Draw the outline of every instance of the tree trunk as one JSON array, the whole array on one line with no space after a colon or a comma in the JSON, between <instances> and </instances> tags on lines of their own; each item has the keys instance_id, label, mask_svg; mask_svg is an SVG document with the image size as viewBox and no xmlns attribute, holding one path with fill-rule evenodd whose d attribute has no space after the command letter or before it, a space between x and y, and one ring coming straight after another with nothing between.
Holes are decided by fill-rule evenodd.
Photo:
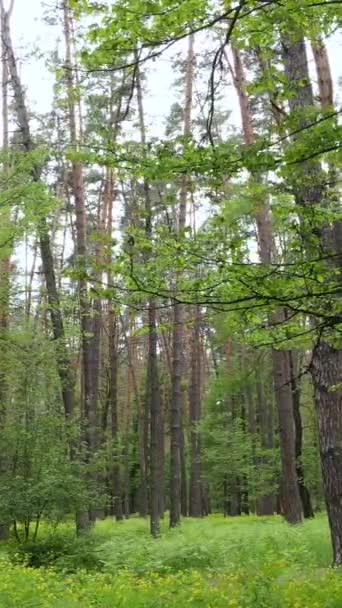
<instances>
[{"instance_id":1,"label":"tree trunk","mask_svg":"<svg viewBox=\"0 0 342 608\"><path fill-rule=\"evenodd\" d=\"M183 389L183 359L184 337L184 308L182 304L174 303L173 329L172 380L171 411L171 472L170 495L170 526L174 527L180 522L181 510L181 488L182 482L181 463L181 431L184 390ZM184 135L188 137L191 133L191 118L193 95L194 63L194 36L190 35L189 42L185 81ZM188 179L186 175L182 180L180 195L180 201L178 219L178 234L181 239L184 235L184 230L186 223L187 201L189 186ZM177 287L177 276L175 282Z\"/></svg>"},{"instance_id":2,"label":"tree trunk","mask_svg":"<svg viewBox=\"0 0 342 608\"><path fill-rule=\"evenodd\" d=\"M149 511L148 488L148 468L147 470L148 460L146 450L148 438L147 433L147 407L145 401L141 399L139 405L138 420L139 466L139 474L138 507L140 517L146 517Z\"/></svg>"},{"instance_id":3,"label":"tree trunk","mask_svg":"<svg viewBox=\"0 0 342 608\"><path fill-rule=\"evenodd\" d=\"M342 388L335 389L336 386L341 386L342 378L342 351L334 348L325 341L317 342L314 349L311 367L311 372L314 384L315 398L318 415L318 422L320 446L320 453L324 490L332 541L334 561L334 565L342 565L342 425Z\"/></svg>"},{"instance_id":4,"label":"tree trunk","mask_svg":"<svg viewBox=\"0 0 342 608\"><path fill-rule=\"evenodd\" d=\"M269 419L269 413L272 406L265 394L264 385L264 380L261 374L261 370L257 369L256 386L256 392L257 406L256 410L258 431L260 436L260 443L263 450L274 449L274 444L273 421L271 426ZM259 516L273 515L276 510L276 496L270 492L259 497L258 498L256 504L256 511ZM262 466L267 463L267 456L265 457L260 457L258 460Z\"/></svg>"},{"instance_id":5,"label":"tree trunk","mask_svg":"<svg viewBox=\"0 0 342 608\"><path fill-rule=\"evenodd\" d=\"M281 492L282 504L282 509L286 520L290 523L297 523L301 521L302 512L298 486L295 455L295 430L291 389L291 381L289 359L289 353L286 351L278 351L274 350L273 355L275 378L275 384L276 398L278 406L279 430L279 436L282 466Z\"/></svg>"},{"instance_id":6,"label":"tree trunk","mask_svg":"<svg viewBox=\"0 0 342 608\"><path fill-rule=\"evenodd\" d=\"M112 482L113 512L117 520L123 520L122 503L122 489L120 465L120 452L118 444L119 436L118 405L118 385L117 381L118 377L118 343L117 334L118 330L115 312L111 309L109 312L110 318L110 333L109 338L110 360L110 372L109 393L108 397L110 402L111 426L111 435L113 450L113 460L111 469L112 473Z\"/></svg>"},{"instance_id":7,"label":"tree trunk","mask_svg":"<svg viewBox=\"0 0 342 608\"><path fill-rule=\"evenodd\" d=\"M317 39L311 42L311 45L314 57L318 81L319 92L320 98L320 102L323 108L328 110L333 108L334 101L333 100L333 84L330 66L329 59L326 47L321 37L318 37Z\"/></svg>"},{"instance_id":8,"label":"tree trunk","mask_svg":"<svg viewBox=\"0 0 342 608\"><path fill-rule=\"evenodd\" d=\"M6 351L5 347L8 330L9 318L10 284L10 259L12 248L12 244L8 247L2 244L0 264L0 333L4 350L1 354L1 360L5 360L6 356ZM9 148L8 127L8 72L6 48L4 41L6 19L9 19L9 15L1 6L1 54L2 76L2 123L3 132L2 151L5 156L3 167L5 174L8 167L8 161L6 157ZM8 388L6 373L0 363L0 432L3 432L6 424L7 412ZM1 222L6 231L10 223L11 217L10 207L5 206L1 213ZM0 522L0 541L9 539L10 531L9 524L5 522ZM6 454L0 454L0 475L5 474L8 468Z\"/></svg>"},{"instance_id":9,"label":"tree trunk","mask_svg":"<svg viewBox=\"0 0 342 608\"><path fill-rule=\"evenodd\" d=\"M342 403L341 376L342 364L342 350L333 347L323 336L319 336L314 348L310 369L313 382L318 421L320 446L320 453L325 497L332 540L334 565L342 565ZM291 86L292 93L288 101L291 112L302 112L314 106L313 94L309 74L305 42L301 32L293 32L291 37L282 37L282 51L285 73ZM299 208L313 207L321 205L323 189L320 174L321 169L319 163L311 160L301 165L302 176L294 184L296 202ZM337 242L333 237L328 226L318 232L321 248L326 254L330 244L335 243L335 253L342 254ZM299 127L304 128L309 122L310 118L301 113L298 120ZM303 246L309 253L311 245L311 235L303 235ZM317 229L314 236L317 238Z\"/></svg>"},{"instance_id":10,"label":"tree trunk","mask_svg":"<svg viewBox=\"0 0 342 608\"><path fill-rule=\"evenodd\" d=\"M157 327L156 304L155 298L150 298L148 304L148 352L147 375L146 407L149 413L150 421L150 516L150 529L152 536L157 537L160 533L160 525L161 505L163 501L163 473L162 466L163 462L161 449L162 445L161 438L163 431L161 412L161 400L157 348ZM140 72L138 68L136 79L141 141L143 148L143 153L145 156L146 136L146 131L143 106L143 99ZM145 206L145 227L146 237L151 241L153 229L152 225L153 219L150 186L145 177L144 182ZM147 265L149 260L148 255L145 260Z\"/></svg>"},{"instance_id":11,"label":"tree trunk","mask_svg":"<svg viewBox=\"0 0 342 608\"><path fill-rule=\"evenodd\" d=\"M195 517L202 517L202 490L201 467L201 443L200 432L198 427L201 417L201 354L200 331L200 308L197 304L194 308L194 322L192 334L191 353L191 380L189 392L189 403L191 431L191 467L190 490L190 516Z\"/></svg>"},{"instance_id":12,"label":"tree trunk","mask_svg":"<svg viewBox=\"0 0 342 608\"><path fill-rule=\"evenodd\" d=\"M322 38L319 36L311 44L314 57L318 83L321 106L327 112L331 112L335 110L334 103L334 99L333 82L328 54L325 44ZM336 252L342 251L342 220L335 220L333 227L333 239ZM331 187L335 186L338 179L337 174L338 170L333 163L329 163L329 180ZM334 195L338 206L339 203L338 198L338 193ZM338 121L337 115L330 120ZM340 267L342 265L340 259Z\"/></svg>"},{"instance_id":13,"label":"tree trunk","mask_svg":"<svg viewBox=\"0 0 342 608\"><path fill-rule=\"evenodd\" d=\"M180 453L181 467L181 514L184 518L188 516L188 483L187 476L186 455L185 436L184 431L183 424L182 422L181 431Z\"/></svg>"},{"instance_id":14,"label":"tree trunk","mask_svg":"<svg viewBox=\"0 0 342 608\"><path fill-rule=\"evenodd\" d=\"M83 436L85 447L85 463L90 462L97 446L97 381L96 358L96 354L93 348L91 319L87 285L87 265L86 261L87 249L87 224L82 164L77 160L72 160L72 192L75 204L76 222L76 242L78 279L80 325L81 329L82 363L81 381L83 386L81 411ZM66 53L65 62L65 76L67 89L69 129L71 146L77 151L78 147L78 133L75 101L76 97L71 46L71 12L68 0L64 0L63 6L64 22L64 33ZM86 521L83 516L82 524Z\"/></svg>"},{"instance_id":15,"label":"tree trunk","mask_svg":"<svg viewBox=\"0 0 342 608\"><path fill-rule=\"evenodd\" d=\"M105 409L110 415L112 450L111 449L112 459L109 469L110 491L112 500L111 509L112 514L119 520L123 519L121 495L122 493L121 486L120 455L118 446L119 432L118 399L118 322L110 297L107 302L108 306L108 363L109 367L108 382L107 404ZM112 273L111 268L112 256L111 243L113 227L113 204L114 200L113 183L113 171L108 169L106 191L107 205L107 224L106 229L108 240L108 244L106 250L106 260L108 265L107 276L107 282L108 286L112 286Z\"/></svg>"},{"instance_id":16,"label":"tree trunk","mask_svg":"<svg viewBox=\"0 0 342 608\"><path fill-rule=\"evenodd\" d=\"M305 518L313 518L314 514L309 491L305 483L304 470L302 462L303 430L300 403L300 391L297 377L298 375L298 371L296 363L296 359L298 359L293 351L289 351L289 356L293 410L295 429L295 440L296 466L299 490L302 506L303 514Z\"/></svg>"}]
</instances>

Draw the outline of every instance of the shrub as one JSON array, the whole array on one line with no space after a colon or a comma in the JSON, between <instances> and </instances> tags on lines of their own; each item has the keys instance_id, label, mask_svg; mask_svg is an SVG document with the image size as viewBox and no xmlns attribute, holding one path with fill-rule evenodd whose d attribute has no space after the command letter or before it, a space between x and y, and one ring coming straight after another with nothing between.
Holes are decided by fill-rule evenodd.
<instances>
[{"instance_id":1,"label":"shrub","mask_svg":"<svg viewBox=\"0 0 342 608\"><path fill-rule=\"evenodd\" d=\"M50 566L54 566L69 572L75 572L79 569L91 570L95 569L98 570L102 568L102 563L99 553L96 538L90 534L81 537L77 537L71 533L55 532L34 541L30 541L12 546L9 554L10 560L13 564L21 564L33 568L37 568Z\"/></svg>"}]
</instances>

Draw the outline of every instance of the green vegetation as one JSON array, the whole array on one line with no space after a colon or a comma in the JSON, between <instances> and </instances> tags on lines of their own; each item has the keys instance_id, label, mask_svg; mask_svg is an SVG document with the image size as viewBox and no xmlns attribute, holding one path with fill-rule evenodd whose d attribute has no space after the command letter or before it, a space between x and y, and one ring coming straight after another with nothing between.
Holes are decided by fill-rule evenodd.
<instances>
[{"instance_id":1,"label":"green vegetation","mask_svg":"<svg viewBox=\"0 0 342 608\"><path fill-rule=\"evenodd\" d=\"M169 608L342 608L342 324L341 83L329 58L342 23L342 2L335 0L62 0L46 7L46 0L31 0L47 29L38 46L20 56L17 0L0 0L0 566L0 608L75 608ZM51 84L45 111L31 102L43 101L45 75ZM29 57L40 70L37 87L27 71Z\"/></svg>"},{"instance_id":2,"label":"green vegetation","mask_svg":"<svg viewBox=\"0 0 342 608\"><path fill-rule=\"evenodd\" d=\"M181 528L169 531L165 522L162 527L162 538L155 540L149 537L146 522L139 518L114 524L110 519L98 523L95 529L85 539L72 541L72 530L65 525L55 533L55 538L64 538L67 548L66 553L48 568L29 568L22 564L13 564L13 552L3 553L0 586L0 608L54 608L93 607L120 608L161 607L165 608L189 606L196 608L341 608L342 578L340 570L330 568L331 556L326 518L321 516L300 526L291 527L276 517L250 517L228 518L213 515L204 520L187 519ZM51 531L44 528L37 547L51 543Z\"/></svg>"}]
</instances>

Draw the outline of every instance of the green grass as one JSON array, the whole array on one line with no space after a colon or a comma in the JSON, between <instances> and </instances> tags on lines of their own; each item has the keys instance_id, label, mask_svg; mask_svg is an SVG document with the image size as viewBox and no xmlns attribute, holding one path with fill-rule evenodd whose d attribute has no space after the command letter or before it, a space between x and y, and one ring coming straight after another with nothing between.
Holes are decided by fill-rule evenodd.
<instances>
[{"instance_id":1,"label":"green grass","mask_svg":"<svg viewBox=\"0 0 342 608\"><path fill-rule=\"evenodd\" d=\"M161 539L154 540L149 537L147 521L136 519L119 523L108 520L99 523L93 533L96 541L96 552L101 561L102 571L78 571L71 573L61 571L62 561L58 569L34 569L11 565L4 557L1 561L0 586L0 608L91 608L182 608L187 606L195 608L342 608L342 573L330 568L331 557L329 537L326 518L322 516L300 526L290 527L277 517L269 518L246 517L225 519L219 515L200 521L189 519L178 529L169 531L165 522Z\"/></svg>"}]
</instances>

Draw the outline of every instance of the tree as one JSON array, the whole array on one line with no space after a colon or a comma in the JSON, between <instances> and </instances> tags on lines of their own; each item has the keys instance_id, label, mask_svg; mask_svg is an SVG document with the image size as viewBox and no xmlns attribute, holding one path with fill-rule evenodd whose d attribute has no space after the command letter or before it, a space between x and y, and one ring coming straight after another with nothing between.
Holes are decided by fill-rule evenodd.
<instances>
[{"instance_id":1,"label":"tree","mask_svg":"<svg viewBox=\"0 0 342 608\"><path fill-rule=\"evenodd\" d=\"M334 563L339 566L342 562L342 517L341 508L342 480L341 473L342 458L339 447L342 439L341 415L342 395L340 387L340 373L342 358L342 352L339 346L332 343L326 337L323 331L323 335L318 335L313 351L311 368L318 418L321 460L324 486L334 554ZM286 76L291 85L292 94L289 98L289 108L297 118L299 127L304 128L309 123L304 111L314 107L314 102L308 67L305 43L302 32L297 30L291 35L284 36L282 42L282 50ZM314 210L321 204L321 199L330 196L324 192L321 169L317 161L304 162L299 175L295 176L293 187L297 204L304 216L306 209L310 207ZM313 228L318 240L318 245L328 258L328 264L332 273L336 267L336 255L340 255L339 244L337 237L338 228L333 222L332 226L325 225ZM303 244L309 255L313 232L306 231L303 237Z\"/></svg>"},{"instance_id":2,"label":"tree","mask_svg":"<svg viewBox=\"0 0 342 608\"><path fill-rule=\"evenodd\" d=\"M181 460L182 438L182 415L184 399L184 392L182 387L184 363L183 357L184 341L184 310L182 304L174 303L173 330L172 371L171 421L171 464L170 511L170 526L174 527L179 523L181 512ZM189 138L191 134L191 114L193 99L194 39L191 35L189 40L185 86L184 129L184 137ZM178 239L184 238L184 232L186 225L187 203L189 184L186 175L181 181L178 223Z\"/></svg>"}]
</instances>

